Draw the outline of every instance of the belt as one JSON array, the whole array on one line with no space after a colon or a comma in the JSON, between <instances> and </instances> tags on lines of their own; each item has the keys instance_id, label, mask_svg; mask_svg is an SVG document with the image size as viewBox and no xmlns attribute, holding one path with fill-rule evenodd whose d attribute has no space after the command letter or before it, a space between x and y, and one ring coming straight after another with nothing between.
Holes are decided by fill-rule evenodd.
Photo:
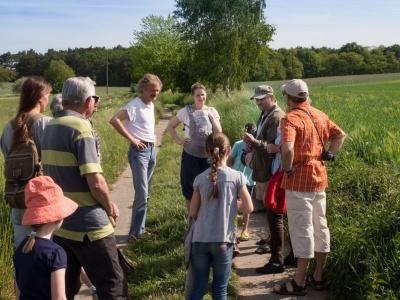
<instances>
[{"instance_id":1,"label":"belt","mask_svg":"<svg viewBox=\"0 0 400 300\"><path fill-rule=\"evenodd\" d=\"M154 142L150 142L144 141L140 140L142 141L139 141L148 147L151 146L154 146Z\"/></svg>"}]
</instances>

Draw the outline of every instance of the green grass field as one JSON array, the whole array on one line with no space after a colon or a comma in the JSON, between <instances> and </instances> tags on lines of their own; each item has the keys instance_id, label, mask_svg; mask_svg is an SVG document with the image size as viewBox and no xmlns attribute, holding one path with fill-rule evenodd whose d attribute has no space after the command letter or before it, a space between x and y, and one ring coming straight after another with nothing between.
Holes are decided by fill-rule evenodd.
<instances>
[{"instance_id":1,"label":"green grass field","mask_svg":"<svg viewBox=\"0 0 400 300\"><path fill-rule=\"evenodd\" d=\"M327 267L327 276L331 284L332 297L338 299L400 299L400 190L399 186L400 172L400 132L397 127L400 108L400 74L387 74L320 78L306 80L310 86L310 94L314 105L327 113L349 135L335 162L329 165L330 185L328 189L328 220L331 232L331 244L332 250ZM131 297L141 299L182 299L184 275L182 237L185 224L185 210L179 184L179 166L181 150L167 137L158 158L149 207L148 231L152 234L139 243L131 244L127 250L138 268L130 280L129 290ZM113 113L122 107L130 96L128 89L110 89L110 95L106 97L104 88L97 88L102 98L100 110L94 117L94 123L101 136L103 166L107 179L112 182L126 162L126 143L111 128L108 122ZM248 83L243 91L236 92L228 99L221 93L209 95L209 103L219 111L224 132L228 135L232 143L240 138L245 122L256 121L259 111L250 99L253 87L260 83ZM0 298L11 298L11 232L7 207L3 204L0 208L0 231L1 235L0 274L10 274L0 280ZM15 113L15 108L18 98L7 93L8 89L3 86L0 90L0 102L3 108L0 114L1 128ZM189 101L187 96L163 94L159 99L158 108L163 104L174 108ZM230 286L230 297L235 298L235 279ZM282 82L270 82L277 92ZM276 96L283 108L282 97L278 91ZM0 176L0 185L4 182Z\"/></svg>"}]
</instances>

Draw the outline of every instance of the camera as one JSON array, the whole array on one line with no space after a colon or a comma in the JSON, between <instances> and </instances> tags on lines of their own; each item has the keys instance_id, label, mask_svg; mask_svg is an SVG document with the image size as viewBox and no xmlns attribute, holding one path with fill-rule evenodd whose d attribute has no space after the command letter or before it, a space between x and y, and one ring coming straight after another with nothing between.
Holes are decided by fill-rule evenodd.
<instances>
[{"instance_id":1,"label":"camera","mask_svg":"<svg viewBox=\"0 0 400 300\"><path fill-rule=\"evenodd\" d=\"M334 161L335 157L333 153L329 151L323 151L323 152L321 156L322 161Z\"/></svg>"}]
</instances>

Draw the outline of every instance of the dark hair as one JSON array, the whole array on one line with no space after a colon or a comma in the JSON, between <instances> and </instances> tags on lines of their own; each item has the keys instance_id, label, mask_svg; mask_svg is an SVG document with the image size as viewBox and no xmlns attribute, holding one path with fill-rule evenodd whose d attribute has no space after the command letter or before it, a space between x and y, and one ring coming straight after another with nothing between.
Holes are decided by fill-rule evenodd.
<instances>
[{"instance_id":1,"label":"dark hair","mask_svg":"<svg viewBox=\"0 0 400 300\"><path fill-rule=\"evenodd\" d=\"M21 88L21 92L19 105L18 109L17 114L14 120L15 122L15 126L12 143L13 145L17 143L21 140L26 141L31 137L30 128L28 128L29 112L34 109L40 99L44 93L50 93L52 89L51 85L46 80L41 77L36 76L32 76L26 78L23 83Z\"/></svg>"},{"instance_id":2,"label":"dark hair","mask_svg":"<svg viewBox=\"0 0 400 300\"><path fill-rule=\"evenodd\" d=\"M255 135L256 131L257 131L257 127L255 123L246 123L245 126L245 131L250 134Z\"/></svg>"},{"instance_id":3,"label":"dark hair","mask_svg":"<svg viewBox=\"0 0 400 300\"><path fill-rule=\"evenodd\" d=\"M194 94L197 89L201 89L205 91L206 91L206 87L202 84L198 82L194 84L191 87L191 94L194 95Z\"/></svg>"},{"instance_id":4,"label":"dark hair","mask_svg":"<svg viewBox=\"0 0 400 300\"><path fill-rule=\"evenodd\" d=\"M221 133L212 133L207 137L206 142L206 152L211 159L212 164L211 165L211 174L210 172L212 187L212 192L210 196L214 198L218 198L217 177L217 170L219 166L221 161L227 154L230 144L229 140L225 134Z\"/></svg>"}]
</instances>

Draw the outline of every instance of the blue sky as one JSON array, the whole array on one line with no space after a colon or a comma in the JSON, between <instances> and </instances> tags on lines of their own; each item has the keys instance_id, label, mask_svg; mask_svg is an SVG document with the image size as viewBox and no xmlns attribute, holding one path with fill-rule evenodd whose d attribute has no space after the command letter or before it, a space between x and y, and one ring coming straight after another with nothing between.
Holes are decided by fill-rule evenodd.
<instances>
[{"instance_id":1,"label":"blue sky","mask_svg":"<svg viewBox=\"0 0 400 300\"><path fill-rule=\"evenodd\" d=\"M56 0L0 0L0 53L32 49L44 53L49 47L57 50L70 48L96 46L113 47L117 45L128 46L132 40L132 31L140 29L141 19L151 14L166 16L173 13L175 0L70 0L66 1ZM324 46L337 48L346 43L354 41L364 46L391 45L400 42L400 0L334 0L330 1L316 0L267 0L265 15L269 24L273 24L276 28L276 34L270 44L272 48L304 46L309 47L313 46L318 47Z\"/></svg>"}]
</instances>

